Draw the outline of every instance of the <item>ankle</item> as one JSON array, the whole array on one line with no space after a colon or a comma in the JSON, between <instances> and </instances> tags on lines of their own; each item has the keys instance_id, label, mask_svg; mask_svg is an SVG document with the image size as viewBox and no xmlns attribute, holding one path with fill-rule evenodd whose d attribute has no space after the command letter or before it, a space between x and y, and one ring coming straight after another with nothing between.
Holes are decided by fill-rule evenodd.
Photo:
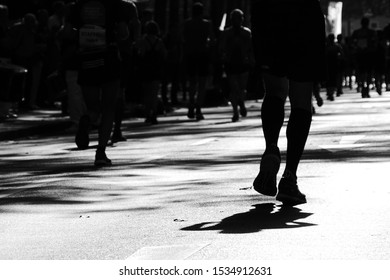
<instances>
[{"instance_id":1,"label":"ankle","mask_svg":"<svg viewBox=\"0 0 390 280\"><path fill-rule=\"evenodd\" d=\"M298 180L297 179L296 173L295 173L288 169L285 169L283 173L283 178L290 179L294 181Z\"/></svg>"}]
</instances>

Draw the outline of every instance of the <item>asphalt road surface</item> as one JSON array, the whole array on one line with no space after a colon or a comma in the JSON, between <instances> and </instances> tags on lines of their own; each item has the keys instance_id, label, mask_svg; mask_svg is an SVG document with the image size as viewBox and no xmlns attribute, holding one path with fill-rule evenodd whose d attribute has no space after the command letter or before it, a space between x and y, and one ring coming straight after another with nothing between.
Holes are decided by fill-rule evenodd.
<instances>
[{"instance_id":1,"label":"asphalt road surface","mask_svg":"<svg viewBox=\"0 0 390 280\"><path fill-rule=\"evenodd\" d=\"M132 119L124 122L124 133L128 140L107 149L107 154L113 161L113 167L98 169L93 167L94 147L97 143L96 133L92 134L91 149L81 151L76 149L72 133L63 132L0 142L0 260L127 260L246 260L261 259L286 260L388 260L390 256L390 93L386 92L381 97L374 93L370 99L362 99L358 93L348 92L332 102L326 101L313 118L312 129L298 173L300 190L307 195L308 204L285 208L273 198L259 195L252 188L252 182L258 171L260 158L265 146L261 129L260 112L261 102L248 101L248 117L232 124L230 107L208 108L204 111L206 120L199 122L187 120L185 108L159 118L160 125L146 126L141 119ZM284 126L281 133L280 146L284 160L286 143Z\"/></svg>"}]
</instances>

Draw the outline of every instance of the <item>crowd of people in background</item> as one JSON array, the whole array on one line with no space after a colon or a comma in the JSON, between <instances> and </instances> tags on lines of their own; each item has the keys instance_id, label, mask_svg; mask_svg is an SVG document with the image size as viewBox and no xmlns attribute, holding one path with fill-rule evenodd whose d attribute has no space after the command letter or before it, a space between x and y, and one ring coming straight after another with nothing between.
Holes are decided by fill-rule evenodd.
<instances>
[{"instance_id":1,"label":"crowd of people in background","mask_svg":"<svg viewBox=\"0 0 390 280\"><path fill-rule=\"evenodd\" d=\"M262 84L261 73L255 66L252 45L251 30L243 25L244 14L239 8L232 11L223 30L215 28L216 24L205 18L203 4L196 2L192 8L192 15L181 26L173 23L163 35L151 10L138 11L133 2L134 11L129 11L122 22L115 22L109 44L116 45L119 54L118 61L111 52L110 69L105 64L103 72L90 72L85 70L100 63L98 58L87 58L80 69L80 57L94 55L85 51L81 45L88 42L88 35L82 43L79 34L88 34L88 27L76 26L80 19L75 19L74 9L79 1L55 1L50 8L28 13L21 19L11 22L8 17L8 8L0 5L0 57L3 63L11 63L27 69L24 91L17 102L0 101L1 120L16 118L19 110L35 110L61 104L62 113L69 115L77 132L76 143L79 148L87 148L89 143L88 130L91 126L105 126L101 147L103 151L110 135L112 142L126 141L120 129L128 101L142 104L145 123L153 125L158 124L158 115L180 105L187 106L189 119L200 121L205 118L202 109L205 103L208 82L213 79L213 85L232 106L232 123L247 115L245 104L251 75L256 74L255 81ZM390 25L382 30L369 29L369 19L362 18L362 26L349 37L328 35L326 50L326 79L313 84L313 92L319 106L323 104L319 88L326 88L326 98L331 101L343 93L343 87L356 88L363 98L370 98L370 90L374 89L381 95L384 83L386 91L390 91ZM102 107L94 101L96 90L109 92ZM110 163L105 154L101 152L100 163ZM255 90L260 91L265 87L260 84ZM102 81L114 82L109 86Z\"/></svg>"},{"instance_id":2,"label":"crowd of people in background","mask_svg":"<svg viewBox=\"0 0 390 280\"><path fill-rule=\"evenodd\" d=\"M220 82L224 73L230 72L225 82L233 88L232 93L233 121L238 121L237 108L239 104L242 117L246 115L246 109L243 104L249 72L254 63L251 57L250 29L242 26L244 14L238 10L232 14L233 31L225 31L231 35L218 37L224 33L219 31L210 20L205 19L203 4L195 3L192 10L192 16L184 22L183 27L172 25L163 35L150 10L139 11L136 22L130 28L129 40L118 42L121 59L121 94L117 106L115 140L123 139L120 129L121 115L127 102L141 103L144 107L145 123L158 124L157 115L179 105L188 106L188 118L199 120L205 119L201 109L204 105L206 92L213 75L218 84L214 84L221 91L223 87ZM55 106L54 102L61 105L61 109L64 114L68 114L77 127L80 118L86 111L85 97L79 86L79 67L77 57L78 32L73 28L71 11L75 3L67 1L55 1L50 9L42 9L27 14L21 19L10 21L8 17L8 8L1 5L0 56L3 62L11 63L25 68L28 72L21 100L10 105L3 117L16 116L17 110L33 110ZM229 93L225 92L225 99L229 99ZM236 82L231 78L234 74ZM235 74L240 74L240 80Z\"/></svg>"},{"instance_id":3,"label":"crowd of people in background","mask_svg":"<svg viewBox=\"0 0 390 280\"><path fill-rule=\"evenodd\" d=\"M370 98L370 91L374 90L381 96L383 91L390 91L390 24L380 30L375 30L370 28L370 19L365 17L361 19L361 27L353 32L351 36L346 37L341 34L331 34L327 35L326 54L327 68L326 79L323 84L326 89L326 95L328 100L333 101L335 97L343 94L343 88L347 87L351 89L356 88L357 92L361 93L362 98Z\"/></svg>"}]
</instances>

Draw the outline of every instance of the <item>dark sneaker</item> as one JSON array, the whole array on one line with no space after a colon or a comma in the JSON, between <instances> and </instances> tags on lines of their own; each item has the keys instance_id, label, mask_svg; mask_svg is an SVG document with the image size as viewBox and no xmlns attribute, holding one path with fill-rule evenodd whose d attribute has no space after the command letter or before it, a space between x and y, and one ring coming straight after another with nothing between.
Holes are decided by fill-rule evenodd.
<instances>
[{"instance_id":1,"label":"dark sneaker","mask_svg":"<svg viewBox=\"0 0 390 280\"><path fill-rule=\"evenodd\" d=\"M236 122L239 121L239 117L238 113L234 113L232 118L232 122Z\"/></svg>"},{"instance_id":2,"label":"dark sneaker","mask_svg":"<svg viewBox=\"0 0 390 280\"><path fill-rule=\"evenodd\" d=\"M287 170L284 173L282 178L279 183L279 191L276 197L277 200L283 202L283 204L290 205L294 205L303 204L307 202L306 200L306 196L302 193L300 192L297 184L297 180L296 176Z\"/></svg>"},{"instance_id":3,"label":"dark sneaker","mask_svg":"<svg viewBox=\"0 0 390 280\"><path fill-rule=\"evenodd\" d=\"M112 165L112 161L107 157L105 151L101 151L97 150L96 152L94 165L97 167L111 166Z\"/></svg>"},{"instance_id":4,"label":"dark sneaker","mask_svg":"<svg viewBox=\"0 0 390 280\"><path fill-rule=\"evenodd\" d=\"M123 142L127 141L127 139L123 136L121 131L120 130L118 131L114 131L112 137L111 136L111 141L112 143Z\"/></svg>"},{"instance_id":5,"label":"dark sneaker","mask_svg":"<svg viewBox=\"0 0 390 280\"><path fill-rule=\"evenodd\" d=\"M243 103L241 104L240 105L240 115L243 117L247 117L247 110L244 103Z\"/></svg>"},{"instance_id":6,"label":"dark sneaker","mask_svg":"<svg viewBox=\"0 0 390 280\"><path fill-rule=\"evenodd\" d=\"M362 90L362 98L370 98L369 92L369 90L370 92L369 87L364 87Z\"/></svg>"},{"instance_id":7,"label":"dark sneaker","mask_svg":"<svg viewBox=\"0 0 390 280\"><path fill-rule=\"evenodd\" d=\"M321 107L323 104L324 103L322 98L320 97L316 97L316 99L318 107Z\"/></svg>"},{"instance_id":8,"label":"dark sneaker","mask_svg":"<svg viewBox=\"0 0 390 280\"><path fill-rule=\"evenodd\" d=\"M280 166L281 160L280 152L277 146L272 146L267 148L262 157L260 165L260 171L253 183L253 186L256 191L264 195L271 196L275 196L277 192L276 182L277 178L277 174L279 170Z\"/></svg>"},{"instance_id":9,"label":"dark sneaker","mask_svg":"<svg viewBox=\"0 0 390 280\"><path fill-rule=\"evenodd\" d=\"M197 121L204 120L205 119L202 113L196 113L196 119Z\"/></svg>"},{"instance_id":10,"label":"dark sneaker","mask_svg":"<svg viewBox=\"0 0 390 280\"><path fill-rule=\"evenodd\" d=\"M78 148L81 149L87 149L89 145L89 131L90 121L89 116L85 115L80 118L77 134L76 132L75 142Z\"/></svg>"},{"instance_id":11,"label":"dark sneaker","mask_svg":"<svg viewBox=\"0 0 390 280\"><path fill-rule=\"evenodd\" d=\"M194 119L195 117L195 113L194 108L190 107L188 110L187 117L190 119Z\"/></svg>"}]
</instances>

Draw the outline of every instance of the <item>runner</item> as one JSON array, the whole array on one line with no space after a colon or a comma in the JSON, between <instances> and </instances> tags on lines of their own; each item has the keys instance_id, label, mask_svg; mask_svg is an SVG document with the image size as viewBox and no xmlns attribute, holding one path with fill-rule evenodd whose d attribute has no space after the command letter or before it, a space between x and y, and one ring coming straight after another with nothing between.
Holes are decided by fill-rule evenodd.
<instances>
[{"instance_id":1,"label":"runner","mask_svg":"<svg viewBox=\"0 0 390 280\"><path fill-rule=\"evenodd\" d=\"M256 63L263 69L266 88L266 94L263 102L261 115L266 148L261 160L260 171L253 183L254 189L264 195L273 196L277 194L276 199L286 204L295 204L306 203L306 196L300 192L297 183L297 170L310 129L312 117L312 99L313 83L322 80L324 67L325 29L324 17L318 0L252 0L252 33ZM287 158L285 170L279 184L277 193L276 181L281 161L280 151L278 147L279 134L284 122L284 106L288 95L291 105L291 110L287 127Z\"/></svg>"}]
</instances>

